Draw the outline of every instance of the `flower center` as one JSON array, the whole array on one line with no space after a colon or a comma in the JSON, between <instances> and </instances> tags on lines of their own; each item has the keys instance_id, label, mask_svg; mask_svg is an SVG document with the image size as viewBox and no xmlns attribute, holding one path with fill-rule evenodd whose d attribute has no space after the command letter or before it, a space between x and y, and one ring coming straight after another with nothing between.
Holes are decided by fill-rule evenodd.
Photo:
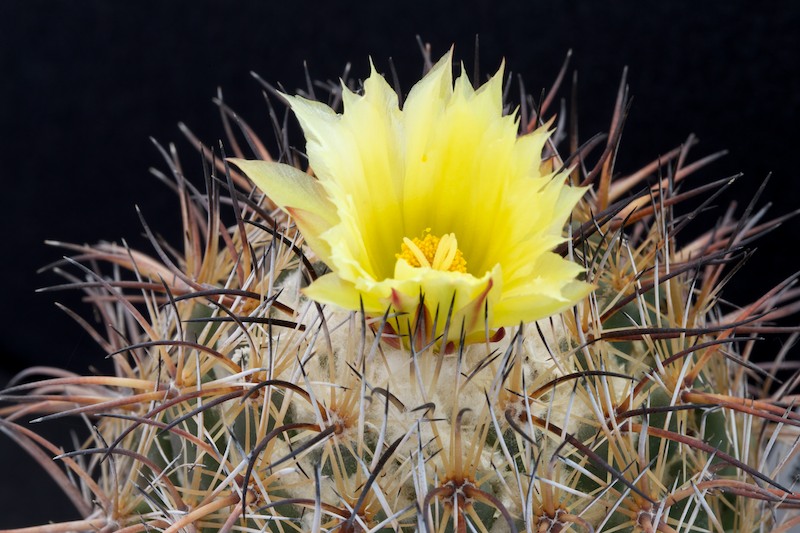
<instances>
[{"instance_id":1,"label":"flower center","mask_svg":"<svg viewBox=\"0 0 800 533\"><path fill-rule=\"evenodd\" d=\"M467 273L466 262L461 251L457 248L457 240L454 233L446 234L440 238L431 234L428 227L421 238L410 239L404 236L400 254L396 254L396 258L406 260L412 267L428 267L436 270Z\"/></svg>"}]
</instances>

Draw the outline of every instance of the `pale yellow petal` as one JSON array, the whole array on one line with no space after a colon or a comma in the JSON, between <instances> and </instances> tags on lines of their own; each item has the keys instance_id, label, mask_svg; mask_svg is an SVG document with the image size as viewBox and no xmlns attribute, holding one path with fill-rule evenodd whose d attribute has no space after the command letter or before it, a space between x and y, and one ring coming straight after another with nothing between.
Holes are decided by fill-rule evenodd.
<instances>
[{"instance_id":1,"label":"pale yellow petal","mask_svg":"<svg viewBox=\"0 0 800 533\"><path fill-rule=\"evenodd\" d=\"M388 307L388 302L372 293L359 291L353 283L343 280L335 273L329 273L320 277L301 291L312 300L322 303L335 305L348 310L360 310L362 305L366 312L372 314L382 314Z\"/></svg>"},{"instance_id":2,"label":"pale yellow petal","mask_svg":"<svg viewBox=\"0 0 800 533\"><path fill-rule=\"evenodd\" d=\"M351 139L347 135L343 135L343 129L341 125L341 117L325 104L300 97L286 96L288 101L303 130L306 140L306 151L311 167L330 197L335 200L336 196L344 193L338 182L338 176L350 170L352 156L357 154Z\"/></svg>"},{"instance_id":3,"label":"pale yellow petal","mask_svg":"<svg viewBox=\"0 0 800 533\"><path fill-rule=\"evenodd\" d=\"M452 91L452 51L441 58L432 68L421 81L412 88L405 101L403 108L403 123L407 131L422 135L405 136L405 150L409 159L419 159L423 154L427 139L426 132L430 132L436 124L436 119L441 112Z\"/></svg>"},{"instance_id":4,"label":"pale yellow petal","mask_svg":"<svg viewBox=\"0 0 800 533\"><path fill-rule=\"evenodd\" d=\"M365 270L379 279L390 276L393 268L394 258L404 235L401 210L402 176L403 171L402 152L396 148L400 143L399 109L397 96L381 75L374 70L365 83L364 95L358 95L343 87L344 114L339 115L326 106L300 98L288 99L306 135L306 149L311 167L335 204L341 219L349 218L354 220L357 230L344 238L352 242L348 249L355 252L351 260L365 264Z\"/></svg>"},{"instance_id":5,"label":"pale yellow petal","mask_svg":"<svg viewBox=\"0 0 800 533\"><path fill-rule=\"evenodd\" d=\"M291 166L279 163L256 160L246 160L229 157L228 161L245 173L274 203L283 208L292 207L315 213L319 217L323 219L329 226L335 224L337 220L335 207L318 181L313 177Z\"/></svg>"},{"instance_id":6,"label":"pale yellow petal","mask_svg":"<svg viewBox=\"0 0 800 533\"><path fill-rule=\"evenodd\" d=\"M562 287L561 298L556 299L534 294L512 298L504 298L494 306L494 322L495 326L516 324L534 321L565 311L590 294L595 289L593 285L579 281L573 281Z\"/></svg>"},{"instance_id":7,"label":"pale yellow petal","mask_svg":"<svg viewBox=\"0 0 800 533\"><path fill-rule=\"evenodd\" d=\"M306 141L317 143L330 141L329 136L331 131L331 127L337 123L341 118L337 113L324 103L297 96L283 95L286 99L295 115L298 119L305 134Z\"/></svg>"},{"instance_id":8,"label":"pale yellow petal","mask_svg":"<svg viewBox=\"0 0 800 533\"><path fill-rule=\"evenodd\" d=\"M415 236L428 227L437 235L455 233L468 263L478 268L470 271L477 276L483 275L495 262L486 259L490 254L486 247L492 242L493 225L497 209L502 207L502 197L507 191L507 184L510 177L508 159L516 138L516 126L513 117L503 116L500 91L502 74L498 73L490 84L476 92L465 76L458 77L455 87L446 99L432 102L426 111L425 119L411 120L423 114L412 114L405 120L407 143L413 143L414 150L408 151L404 198L404 214L407 233ZM449 64L435 81L444 81L446 72L449 78ZM484 212L493 214L489 217L483 216ZM438 92L428 88L429 94ZM423 107L415 101L415 106Z\"/></svg>"},{"instance_id":9,"label":"pale yellow petal","mask_svg":"<svg viewBox=\"0 0 800 533\"><path fill-rule=\"evenodd\" d=\"M310 211L298 208L287 207L286 210L295 222L302 235L304 240L321 261L327 264L331 262L332 251L330 246L322 236L327 231L330 225L328 220L314 211Z\"/></svg>"},{"instance_id":10,"label":"pale yellow petal","mask_svg":"<svg viewBox=\"0 0 800 533\"><path fill-rule=\"evenodd\" d=\"M232 158L228 160L243 172L275 203L291 215L309 246L322 261L328 262L331 254L330 246L320 236L339 221L334 206L329 200L325 191L317 180L293 167L284 164L262 161L251 161Z\"/></svg>"},{"instance_id":11,"label":"pale yellow petal","mask_svg":"<svg viewBox=\"0 0 800 533\"><path fill-rule=\"evenodd\" d=\"M592 291L595 286L575 279L584 271L582 267L551 252L541 254L525 283L518 282L503 294L503 299L496 305L494 317L496 325L510 325L515 322L537 320L569 308Z\"/></svg>"},{"instance_id":12,"label":"pale yellow petal","mask_svg":"<svg viewBox=\"0 0 800 533\"><path fill-rule=\"evenodd\" d=\"M462 326L468 334L477 329L483 331L486 318L485 313L488 309L490 325L492 309L502 293L502 275L499 267L478 277L458 272L437 271L431 268L419 268L410 266L404 259L398 259L396 266L394 279L390 281L395 294L391 303L397 310L413 316L420 301L420 295L424 295L424 304L432 321L436 322L436 335L441 334L449 317L450 325L448 340L458 339ZM386 282L376 285L376 290L385 290Z\"/></svg>"},{"instance_id":13,"label":"pale yellow petal","mask_svg":"<svg viewBox=\"0 0 800 533\"><path fill-rule=\"evenodd\" d=\"M339 212L342 218L338 224L322 234L322 238L327 242L331 249L331 259L329 266L344 279L354 282L363 278L371 280L382 279L388 276L384 273L380 273L372 261L376 254L370 252L363 233L368 230L364 228L356 210L350 205L349 210L346 206L352 203L352 198L344 200L345 207L340 208Z\"/></svg>"}]
</instances>

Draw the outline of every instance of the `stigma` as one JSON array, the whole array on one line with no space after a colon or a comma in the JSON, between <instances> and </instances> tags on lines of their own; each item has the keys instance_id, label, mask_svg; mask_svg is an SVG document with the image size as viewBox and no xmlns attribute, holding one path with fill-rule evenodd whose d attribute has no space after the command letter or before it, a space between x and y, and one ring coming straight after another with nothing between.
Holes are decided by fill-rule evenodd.
<instances>
[{"instance_id":1,"label":"stigma","mask_svg":"<svg viewBox=\"0 0 800 533\"><path fill-rule=\"evenodd\" d=\"M396 254L396 258L405 260L411 267L427 267L435 270L466 273L466 261L458 247L457 240L454 233L445 234L441 238L431 234L428 227L423 234L422 238L416 237L412 239L404 237L401 246L401 252Z\"/></svg>"}]
</instances>

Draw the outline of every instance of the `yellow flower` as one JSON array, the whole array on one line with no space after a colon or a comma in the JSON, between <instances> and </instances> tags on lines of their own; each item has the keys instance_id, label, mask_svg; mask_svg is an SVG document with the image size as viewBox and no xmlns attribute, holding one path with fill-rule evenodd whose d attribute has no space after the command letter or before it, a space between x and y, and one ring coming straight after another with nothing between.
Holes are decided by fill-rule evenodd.
<instances>
[{"instance_id":1,"label":"yellow flower","mask_svg":"<svg viewBox=\"0 0 800 533\"><path fill-rule=\"evenodd\" d=\"M541 152L549 134L544 128L519 137L517 117L502 113L502 70L476 91L463 74L452 83L452 59L449 53L413 88L401 110L395 93L374 68L360 96L343 87L344 114L337 114L324 103L286 96L305 133L307 153L315 178L289 165L260 161L233 160L270 198L292 216L308 245L332 270L303 290L310 299L352 310L363 308L369 315L396 314L389 324L402 337L424 325L426 342L442 334L449 316L448 342L465 336L467 341L480 341L505 326L536 320L562 311L584 298L594 287L576 278L584 269L551 251L564 240L562 228L585 189L565 185L566 173L541 175Z\"/></svg>"}]
</instances>

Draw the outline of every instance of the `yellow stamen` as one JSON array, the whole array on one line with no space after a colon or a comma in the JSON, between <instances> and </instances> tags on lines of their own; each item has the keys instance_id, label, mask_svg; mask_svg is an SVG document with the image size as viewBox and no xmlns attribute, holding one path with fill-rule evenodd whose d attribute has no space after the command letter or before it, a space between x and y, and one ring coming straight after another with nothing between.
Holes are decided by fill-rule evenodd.
<instances>
[{"instance_id":1,"label":"yellow stamen","mask_svg":"<svg viewBox=\"0 0 800 533\"><path fill-rule=\"evenodd\" d=\"M396 258L406 260L412 267L428 267L436 270L467 273L466 262L461 251L458 249L456 236L452 233L446 234L440 238L430 234L430 228L426 228L422 238L410 239L404 236L400 254L396 254Z\"/></svg>"}]
</instances>

